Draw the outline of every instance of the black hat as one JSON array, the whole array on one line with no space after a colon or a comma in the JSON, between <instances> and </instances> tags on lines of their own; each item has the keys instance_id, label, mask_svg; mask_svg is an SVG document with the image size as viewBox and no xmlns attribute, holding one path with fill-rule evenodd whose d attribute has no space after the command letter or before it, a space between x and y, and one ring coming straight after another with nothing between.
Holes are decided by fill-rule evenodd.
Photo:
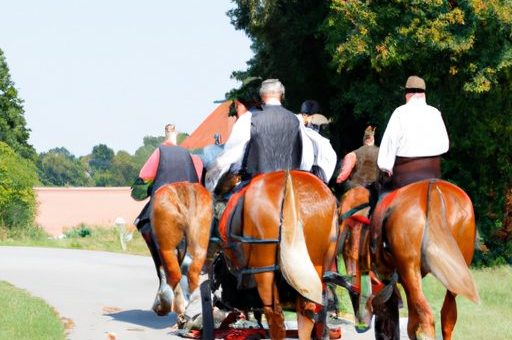
<instances>
[{"instance_id":1,"label":"black hat","mask_svg":"<svg viewBox=\"0 0 512 340\"><path fill-rule=\"evenodd\" d=\"M321 108L318 102L314 100L307 100L303 102L301 106L300 113L305 114L311 115L313 114L317 114L321 113Z\"/></svg>"}]
</instances>

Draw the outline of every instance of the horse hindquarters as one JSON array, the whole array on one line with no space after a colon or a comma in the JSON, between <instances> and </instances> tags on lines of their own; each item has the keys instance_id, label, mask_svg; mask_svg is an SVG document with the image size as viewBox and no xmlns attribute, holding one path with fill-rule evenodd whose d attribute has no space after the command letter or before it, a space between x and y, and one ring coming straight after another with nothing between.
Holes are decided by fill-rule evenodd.
<instances>
[{"instance_id":1,"label":"horse hindquarters","mask_svg":"<svg viewBox=\"0 0 512 340\"><path fill-rule=\"evenodd\" d=\"M425 233L423 242L422 253L426 260L426 266L435 277L451 292L456 295L462 295L476 303L480 302L476 285L468 266L472 259L475 231L474 217L471 203L468 197L458 187L446 182L433 183L431 189Z\"/></svg>"}]
</instances>

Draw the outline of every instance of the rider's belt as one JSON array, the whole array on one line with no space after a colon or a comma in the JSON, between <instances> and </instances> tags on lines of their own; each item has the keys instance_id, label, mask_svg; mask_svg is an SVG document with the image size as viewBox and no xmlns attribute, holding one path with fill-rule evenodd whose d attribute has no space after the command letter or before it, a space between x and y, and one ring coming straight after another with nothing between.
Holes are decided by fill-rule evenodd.
<instances>
[{"instance_id":1,"label":"rider's belt","mask_svg":"<svg viewBox=\"0 0 512 340\"><path fill-rule=\"evenodd\" d=\"M396 156L395 163L393 170L392 181L394 189L402 187L411 183L425 179L434 178L439 178L441 174L440 165L441 156L421 157L402 157Z\"/></svg>"}]
</instances>

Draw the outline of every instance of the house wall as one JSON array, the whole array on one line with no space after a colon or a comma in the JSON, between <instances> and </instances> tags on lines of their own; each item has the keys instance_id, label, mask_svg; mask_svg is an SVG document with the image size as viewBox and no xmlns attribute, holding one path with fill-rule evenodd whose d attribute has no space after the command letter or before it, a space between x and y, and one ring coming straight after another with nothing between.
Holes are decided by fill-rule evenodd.
<instances>
[{"instance_id":1,"label":"house wall","mask_svg":"<svg viewBox=\"0 0 512 340\"><path fill-rule=\"evenodd\" d=\"M132 199L130 195L130 187L102 188L90 187L58 188L38 187L34 189L37 196L37 205L36 223L43 228L51 235L57 236L61 234L65 228L73 228L83 223L89 226L113 226L116 218L120 217L124 219L127 225L131 225L146 203L146 201L139 202Z\"/></svg>"}]
</instances>

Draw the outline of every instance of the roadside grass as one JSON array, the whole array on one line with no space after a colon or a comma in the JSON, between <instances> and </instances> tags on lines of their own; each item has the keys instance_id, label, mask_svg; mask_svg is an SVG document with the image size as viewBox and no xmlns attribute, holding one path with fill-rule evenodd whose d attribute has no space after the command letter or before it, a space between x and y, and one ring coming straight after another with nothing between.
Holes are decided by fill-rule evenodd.
<instances>
[{"instance_id":1,"label":"roadside grass","mask_svg":"<svg viewBox=\"0 0 512 340\"><path fill-rule=\"evenodd\" d=\"M0 246L24 246L65 248L115 252L139 255L150 255L146 245L138 230L134 230L132 236L132 240L127 243L127 249L123 250L121 246L119 230L115 227L91 227L82 225L76 228L70 229L65 232L66 237L61 239L52 238L39 228L29 228L16 231L0 232Z\"/></svg>"},{"instance_id":2,"label":"roadside grass","mask_svg":"<svg viewBox=\"0 0 512 340\"><path fill-rule=\"evenodd\" d=\"M481 300L480 304L476 304L460 296L456 298L458 315L457 321L453 335L454 340L482 339L503 340L512 339L512 266L502 266L493 268L473 269L471 271L476 281ZM442 338L441 331L440 314L446 290L438 280L431 275L427 275L422 281L423 289L433 311L436 322L436 330L437 340ZM399 286L405 307L400 310L400 317L407 317L407 302L403 288ZM350 304L344 303L340 311L353 317L353 311ZM348 301L348 294L343 289L338 295L343 301Z\"/></svg>"},{"instance_id":3,"label":"roadside grass","mask_svg":"<svg viewBox=\"0 0 512 340\"><path fill-rule=\"evenodd\" d=\"M503 340L512 338L512 266L497 267L472 270L472 273L476 281L481 300L479 305L475 304L463 297L457 297L457 303L458 317L453 336L453 340L480 339L484 339ZM424 290L436 318L436 331L439 339L441 334L440 319L440 312L443 303L446 290L437 279L430 275L423 280Z\"/></svg>"},{"instance_id":4,"label":"roadside grass","mask_svg":"<svg viewBox=\"0 0 512 340\"><path fill-rule=\"evenodd\" d=\"M65 332L63 324L56 312L41 299L32 296L25 291L17 288L3 281L0 281L0 339L9 339L52 340L65 339Z\"/></svg>"}]
</instances>

